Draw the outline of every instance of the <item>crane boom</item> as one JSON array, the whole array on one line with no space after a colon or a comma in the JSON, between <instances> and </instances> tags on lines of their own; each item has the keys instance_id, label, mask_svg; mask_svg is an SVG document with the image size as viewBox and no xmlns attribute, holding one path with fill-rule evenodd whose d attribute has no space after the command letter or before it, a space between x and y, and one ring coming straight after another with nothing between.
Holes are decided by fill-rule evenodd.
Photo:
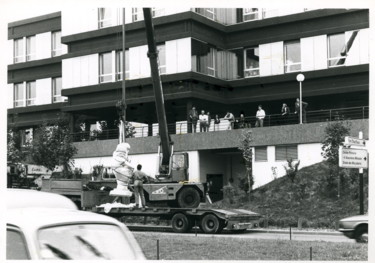
<instances>
[{"instance_id":1,"label":"crane boom","mask_svg":"<svg viewBox=\"0 0 375 263\"><path fill-rule=\"evenodd\" d=\"M168 132L164 103L164 98L161 80L159 72L158 54L154 33L154 28L152 20L151 8L143 8L145 26L148 46L148 55L150 63L151 72L153 88L154 92L157 116L158 121L159 125L159 134L161 141L162 156L161 165L164 166L168 166L171 153L171 141Z\"/></svg>"}]
</instances>

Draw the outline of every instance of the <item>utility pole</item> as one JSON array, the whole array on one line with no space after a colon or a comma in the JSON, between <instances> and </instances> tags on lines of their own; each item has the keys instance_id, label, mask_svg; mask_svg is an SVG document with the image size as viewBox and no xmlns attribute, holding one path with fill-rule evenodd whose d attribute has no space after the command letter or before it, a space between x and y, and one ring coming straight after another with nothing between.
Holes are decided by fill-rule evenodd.
<instances>
[{"instance_id":1,"label":"utility pole","mask_svg":"<svg viewBox=\"0 0 375 263\"><path fill-rule=\"evenodd\" d=\"M123 16L122 27L122 76L122 104L121 102L122 110L122 122L121 120L122 129L120 129L120 131L122 130L122 133L120 133L120 142L125 142L126 140L126 109L127 107L125 97L126 88L125 85L125 71L126 73L125 66L126 68L125 61L125 8L122 8L123 13L122 18Z\"/></svg>"},{"instance_id":2,"label":"utility pole","mask_svg":"<svg viewBox=\"0 0 375 263\"><path fill-rule=\"evenodd\" d=\"M360 211L360 215L363 215L364 213L364 189L363 168L359 168L359 193ZM363 139L363 134L361 130L359 133L359 139Z\"/></svg>"}]
</instances>

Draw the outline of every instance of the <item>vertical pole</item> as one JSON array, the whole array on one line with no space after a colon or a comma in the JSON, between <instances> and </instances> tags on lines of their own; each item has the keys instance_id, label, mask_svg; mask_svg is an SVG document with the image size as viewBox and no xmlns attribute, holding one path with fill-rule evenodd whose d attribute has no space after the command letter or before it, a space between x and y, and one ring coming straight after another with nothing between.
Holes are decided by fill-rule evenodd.
<instances>
[{"instance_id":1,"label":"vertical pole","mask_svg":"<svg viewBox=\"0 0 375 263\"><path fill-rule=\"evenodd\" d=\"M159 260L159 239L157 239L157 260Z\"/></svg>"},{"instance_id":2,"label":"vertical pole","mask_svg":"<svg viewBox=\"0 0 375 263\"><path fill-rule=\"evenodd\" d=\"M300 124L302 124L302 81L300 81L299 84L299 116Z\"/></svg>"},{"instance_id":3,"label":"vertical pole","mask_svg":"<svg viewBox=\"0 0 375 263\"><path fill-rule=\"evenodd\" d=\"M122 141L123 142L127 141L126 140L126 111L125 92L125 66L126 68L125 61L125 8L122 9L123 16L122 27L122 63L122 97L123 109L122 107L123 113L122 111L123 117L123 121L122 125L123 129L123 133L119 136L123 136Z\"/></svg>"},{"instance_id":4,"label":"vertical pole","mask_svg":"<svg viewBox=\"0 0 375 263\"><path fill-rule=\"evenodd\" d=\"M197 220L195 218L195 236L197 236Z\"/></svg>"},{"instance_id":5,"label":"vertical pole","mask_svg":"<svg viewBox=\"0 0 375 263\"><path fill-rule=\"evenodd\" d=\"M292 236L291 225L290 226L290 240L292 240Z\"/></svg>"},{"instance_id":6,"label":"vertical pole","mask_svg":"<svg viewBox=\"0 0 375 263\"><path fill-rule=\"evenodd\" d=\"M310 261L312 261L312 247L310 247Z\"/></svg>"},{"instance_id":7,"label":"vertical pole","mask_svg":"<svg viewBox=\"0 0 375 263\"><path fill-rule=\"evenodd\" d=\"M359 193L360 211L360 215L363 215L364 213L364 191L363 172L363 168L359 168ZM359 135L359 139L363 139L363 134L360 130Z\"/></svg>"}]
</instances>

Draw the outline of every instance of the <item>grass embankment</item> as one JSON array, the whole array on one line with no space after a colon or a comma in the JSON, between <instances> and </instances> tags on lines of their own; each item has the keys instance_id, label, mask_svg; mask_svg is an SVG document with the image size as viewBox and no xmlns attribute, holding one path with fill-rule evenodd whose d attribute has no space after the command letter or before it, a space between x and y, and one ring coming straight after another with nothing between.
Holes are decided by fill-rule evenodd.
<instances>
[{"instance_id":1,"label":"grass embankment","mask_svg":"<svg viewBox=\"0 0 375 263\"><path fill-rule=\"evenodd\" d=\"M149 233L133 232L147 259L152 260L157 260L157 254L156 240L159 239L159 253L160 259L171 260L306 260L310 260L310 247L312 247L312 260L327 260L331 261L344 260L356 260L367 261L367 244L344 243L328 242L311 242L307 241L301 242L297 241L277 240L257 240L242 238L221 237L217 236L208 237L200 236L196 237L192 236L175 235L171 235L160 233Z\"/></svg>"},{"instance_id":2,"label":"grass embankment","mask_svg":"<svg viewBox=\"0 0 375 263\"><path fill-rule=\"evenodd\" d=\"M346 175L343 176L343 180L341 184L340 197L338 197L337 178L336 176L331 185L328 184L330 171L327 163L323 162L301 169L298 173L293 183L287 176L276 179L268 184L254 190L250 196L243 197L236 200L236 197L229 201L228 196L221 202L213 205L216 207L231 208L238 207L251 210L259 213L265 217L261 223L263 224L267 217L269 225L281 227L296 226L300 217L303 227L318 228L334 228L338 226L335 223L340 219L349 216L359 214L359 203L358 170L346 170ZM365 172L365 213L367 210L368 190L367 175ZM236 186L236 192L240 191Z\"/></svg>"}]
</instances>

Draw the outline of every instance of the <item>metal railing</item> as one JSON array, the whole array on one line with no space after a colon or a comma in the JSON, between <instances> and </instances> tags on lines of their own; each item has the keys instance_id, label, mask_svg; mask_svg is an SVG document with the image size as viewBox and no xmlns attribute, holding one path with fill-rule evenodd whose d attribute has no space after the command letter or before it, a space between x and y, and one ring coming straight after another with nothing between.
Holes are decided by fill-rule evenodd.
<instances>
[{"instance_id":1,"label":"metal railing","mask_svg":"<svg viewBox=\"0 0 375 263\"><path fill-rule=\"evenodd\" d=\"M365 106L361 107L344 108L310 111L306 112L306 122L310 123L345 120L368 119L369 117L369 106ZM221 117L219 124L214 124L214 120L212 119L207 131L211 132L235 129L250 128L256 128L256 119L255 115L250 117L245 117L244 121L241 121L238 117L233 124ZM117 139L119 135L118 129L107 129L100 132L98 131L87 131L75 133L72 133L73 141L77 142L82 141L104 140L111 139ZM266 115L263 123L263 127L298 124L299 122L299 115L292 112L286 119L279 114ZM170 134L181 134L192 133L192 122L181 121L179 122L168 124L168 130ZM135 134L131 137L143 137L158 136L158 124L153 124L152 127L145 125L139 125L134 128ZM202 133L199 121L198 120L195 133Z\"/></svg>"}]
</instances>

